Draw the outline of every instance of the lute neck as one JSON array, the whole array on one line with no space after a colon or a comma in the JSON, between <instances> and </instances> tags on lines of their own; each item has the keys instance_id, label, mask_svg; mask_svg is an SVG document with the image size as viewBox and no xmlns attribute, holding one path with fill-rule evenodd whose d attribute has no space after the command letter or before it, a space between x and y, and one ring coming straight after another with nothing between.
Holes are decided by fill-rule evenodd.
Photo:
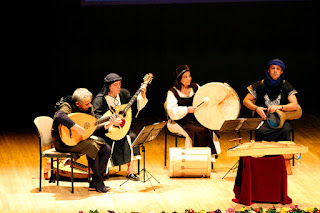
<instances>
[{"instance_id":1,"label":"lute neck","mask_svg":"<svg viewBox=\"0 0 320 213\"><path fill-rule=\"evenodd\" d=\"M104 123L108 121L112 115L105 117L101 117L101 118L96 120L95 123L95 125L98 125Z\"/></svg>"}]
</instances>

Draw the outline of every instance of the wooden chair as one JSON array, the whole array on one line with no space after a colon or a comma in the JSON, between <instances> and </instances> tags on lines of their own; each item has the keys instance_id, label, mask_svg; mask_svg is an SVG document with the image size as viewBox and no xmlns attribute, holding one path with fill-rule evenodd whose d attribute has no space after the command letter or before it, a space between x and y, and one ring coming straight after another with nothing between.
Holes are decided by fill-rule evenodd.
<instances>
[{"instance_id":1,"label":"wooden chair","mask_svg":"<svg viewBox=\"0 0 320 213\"><path fill-rule=\"evenodd\" d=\"M165 128L165 149L164 164L166 167L167 163L167 136L169 135L175 137L175 147L177 147L178 143L178 138L182 138L184 139L186 138L185 134L187 134L182 128L180 125L170 119L167 112L167 103L165 100L164 104L164 108L166 116L168 121ZM168 127L168 125L176 125L177 132L170 131Z\"/></svg>"},{"instance_id":2,"label":"wooden chair","mask_svg":"<svg viewBox=\"0 0 320 213\"><path fill-rule=\"evenodd\" d=\"M53 122L53 118L46 116L40 116L34 119L34 123L36 126L38 130L39 136L39 140L40 162L39 184L39 191L41 191L42 173L42 157L51 158L51 174L53 174L53 159L56 158L57 164L57 171L56 175L57 185L59 185L59 159L62 158L71 158L71 184L72 188L71 192L74 193L74 188L73 163L75 159L77 159L78 154L74 153L68 153L60 152L56 151L53 147L53 140L51 135L51 131ZM43 151L42 149L45 147L50 147L51 145L51 148ZM54 181L51 176L49 182L54 182Z\"/></svg>"},{"instance_id":3,"label":"wooden chair","mask_svg":"<svg viewBox=\"0 0 320 213\"><path fill-rule=\"evenodd\" d=\"M168 148L167 147L167 139L168 135L171 136L175 137L175 147L177 147L178 143L178 138L182 138L185 139L186 137L181 134L177 133L174 133L170 131L169 130L166 124L165 131L165 149L164 164L166 167L167 163L167 152Z\"/></svg>"}]
</instances>

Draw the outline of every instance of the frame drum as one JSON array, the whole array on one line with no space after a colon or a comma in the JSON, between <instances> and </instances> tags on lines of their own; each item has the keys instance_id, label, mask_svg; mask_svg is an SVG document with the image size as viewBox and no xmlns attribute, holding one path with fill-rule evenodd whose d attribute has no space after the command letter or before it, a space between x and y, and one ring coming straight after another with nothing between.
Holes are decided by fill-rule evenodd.
<instances>
[{"instance_id":1,"label":"frame drum","mask_svg":"<svg viewBox=\"0 0 320 213\"><path fill-rule=\"evenodd\" d=\"M193 103L193 107L199 106L194 112L195 116L199 123L211 130L220 130L221 127L226 120L232 120L237 119L240 113L241 104L238 96L234 89L227 84L216 82L208 83L201 87L196 93L194 97ZM199 105L202 103L200 107Z\"/></svg>"}]
</instances>

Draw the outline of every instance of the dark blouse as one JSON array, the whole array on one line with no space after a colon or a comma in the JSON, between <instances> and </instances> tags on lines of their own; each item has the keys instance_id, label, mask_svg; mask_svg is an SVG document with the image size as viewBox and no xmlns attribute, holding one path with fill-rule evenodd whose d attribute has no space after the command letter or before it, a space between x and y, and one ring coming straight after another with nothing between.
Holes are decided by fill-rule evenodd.
<instances>
[{"instance_id":1,"label":"dark blouse","mask_svg":"<svg viewBox=\"0 0 320 213\"><path fill-rule=\"evenodd\" d=\"M284 80L282 84L280 86L275 92L271 91L273 88L267 84L265 80L261 80L247 87L248 91L256 98L256 105L268 108L266 107L273 105L284 105L289 103L288 98L289 96L297 94L297 92L289 82Z\"/></svg>"},{"instance_id":2,"label":"dark blouse","mask_svg":"<svg viewBox=\"0 0 320 213\"><path fill-rule=\"evenodd\" d=\"M101 117L110 109L104 96L105 95L99 94L95 97L95 98L92 103L94 112L96 117L99 118ZM130 93L127 89L121 88L119 95L120 97L121 104L127 104L131 99L131 97Z\"/></svg>"}]
</instances>

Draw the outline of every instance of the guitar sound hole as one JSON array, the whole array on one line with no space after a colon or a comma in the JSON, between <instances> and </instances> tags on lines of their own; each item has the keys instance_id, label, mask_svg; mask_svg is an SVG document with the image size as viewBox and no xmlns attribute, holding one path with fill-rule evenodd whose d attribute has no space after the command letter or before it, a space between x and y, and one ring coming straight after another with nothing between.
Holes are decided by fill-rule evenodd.
<instances>
[{"instance_id":1,"label":"guitar sound hole","mask_svg":"<svg viewBox=\"0 0 320 213\"><path fill-rule=\"evenodd\" d=\"M120 111L119 114L122 118L125 118L126 117L126 113L125 113L122 111Z\"/></svg>"}]
</instances>

